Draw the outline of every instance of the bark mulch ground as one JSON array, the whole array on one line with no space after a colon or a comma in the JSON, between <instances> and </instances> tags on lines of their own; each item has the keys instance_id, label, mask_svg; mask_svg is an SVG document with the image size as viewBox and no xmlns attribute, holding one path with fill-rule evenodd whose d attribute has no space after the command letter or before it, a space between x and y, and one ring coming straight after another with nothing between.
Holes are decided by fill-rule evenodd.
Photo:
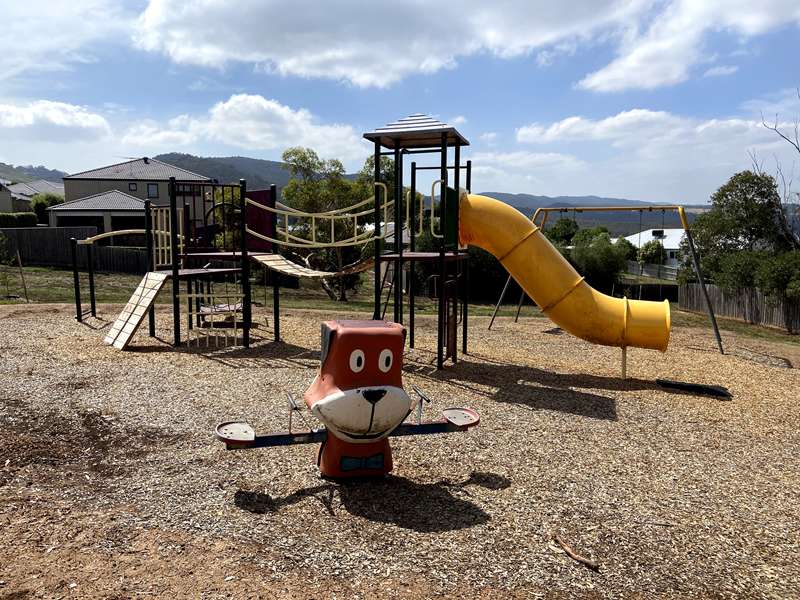
<instances>
[{"instance_id":1,"label":"bark mulch ground","mask_svg":"<svg viewBox=\"0 0 800 600\"><path fill-rule=\"evenodd\" d=\"M500 320L487 332L487 318L471 319L471 354L440 373L434 370L434 320L419 318L418 348L405 356L405 385L416 384L435 400L429 419L445 406L472 406L481 413L482 423L470 433L394 439L395 473L379 481L340 483L319 479L313 445L227 453L213 438L213 427L221 420L246 419L260 432L286 429L285 390L301 396L318 366L319 322L331 315L289 310L281 320L285 343L271 344L264 328L252 349L176 350L139 332L127 353L102 345L108 319L76 324L67 305L0 306L0 598L54 597L353 598L397 597L560 598L800 598L800 379L796 351L785 345L725 337L730 354L719 356L709 330L675 329L668 353L629 349L627 381L619 378L619 349L596 347L559 332L545 319ZM731 401L659 389L656 378L726 385L734 395ZM169 314L159 313L159 336L169 340ZM570 557L564 547L598 565L596 570ZM100 306L100 314L111 320L119 307Z\"/></svg>"}]
</instances>

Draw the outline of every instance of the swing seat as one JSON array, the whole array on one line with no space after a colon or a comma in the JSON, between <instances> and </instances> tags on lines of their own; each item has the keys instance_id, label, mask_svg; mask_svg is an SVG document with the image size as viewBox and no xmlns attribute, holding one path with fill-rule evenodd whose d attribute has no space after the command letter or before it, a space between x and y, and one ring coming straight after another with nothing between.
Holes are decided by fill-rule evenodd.
<instances>
[{"instance_id":1,"label":"swing seat","mask_svg":"<svg viewBox=\"0 0 800 600\"><path fill-rule=\"evenodd\" d=\"M480 420L480 416L474 409L463 407L452 407L443 409L442 414L446 421L460 428L470 428L479 424Z\"/></svg>"}]
</instances>

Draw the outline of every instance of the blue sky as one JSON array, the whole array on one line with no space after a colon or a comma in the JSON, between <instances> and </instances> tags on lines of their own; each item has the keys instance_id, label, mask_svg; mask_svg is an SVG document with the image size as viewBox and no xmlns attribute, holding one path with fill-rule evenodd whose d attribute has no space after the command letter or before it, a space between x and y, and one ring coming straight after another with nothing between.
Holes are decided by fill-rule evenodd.
<instances>
[{"instance_id":1,"label":"blue sky","mask_svg":"<svg viewBox=\"0 0 800 600\"><path fill-rule=\"evenodd\" d=\"M360 138L362 132L413 112L424 112L456 125L473 143L465 154L475 162L474 189L558 195L592 194L659 201L702 202L735 171L748 167L754 151L771 171L779 160L785 172L800 171L800 156L759 123L761 111L788 129L800 112L800 70L796 58L800 19L799 0L650 1L576 0L568 4L529 0L488 3L471 0L387 2L284 0L154 0L125 3L103 0L41 1L0 0L5 23L0 43L0 162L38 164L73 172L140 156L170 151L278 159L286 146L311 145L324 157L340 158L349 170L357 169L371 150Z\"/></svg>"}]
</instances>

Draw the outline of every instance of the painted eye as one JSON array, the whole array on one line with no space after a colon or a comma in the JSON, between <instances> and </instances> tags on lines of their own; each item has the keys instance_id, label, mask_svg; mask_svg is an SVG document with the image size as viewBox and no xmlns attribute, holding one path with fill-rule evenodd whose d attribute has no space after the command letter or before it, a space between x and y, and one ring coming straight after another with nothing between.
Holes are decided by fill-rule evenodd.
<instances>
[{"instance_id":1,"label":"painted eye","mask_svg":"<svg viewBox=\"0 0 800 600\"><path fill-rule=\"evenodd\" d=\"M392 351L388 349L383 349L379 356L378 365L380 370L385 373L391 369L393 362L393 355Z\"/></svg>"},{"instance_id":2,"label":"painted eye","mask_svg":"<svg viewBox=\"0 0 800 600\"><path fill-rule=\"evenodd\" d=\"M365 363L365 356L363 350L357 349L351 353L349 361L350 367L353 372L357 373L363 370Z\"/></svg>"}]
</instances>

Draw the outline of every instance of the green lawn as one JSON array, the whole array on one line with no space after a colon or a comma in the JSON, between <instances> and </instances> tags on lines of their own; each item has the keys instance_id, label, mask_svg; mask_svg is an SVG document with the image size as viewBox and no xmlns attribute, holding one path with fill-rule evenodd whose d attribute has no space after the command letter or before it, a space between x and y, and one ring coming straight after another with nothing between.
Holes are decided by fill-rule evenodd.
<instances>
[{"instance_id":1,"label":"green lawn","mask_svg":"<svg viewBox=\"0 0 800 600\"><path fill-rule=\"evenodd\" d=\"M29 297L32 302L47 303L74 303L72 271L51 268L25 267L24 272ZM342 311L342 303L330 300L317 281L302 279L300 289L282 288L281 301L283 307L313 309L333 312ZM135 275L99 273L95 275L97 303L125 303L142 277ZM718 323L721 330L753 338L800 345L800 336L788 334L776 329L752 325L736 320L718 317ZM24 294L17 268L0 267L0 304L24 302ZM363 283L355 293L351 293L346 307L348 311L372 312L373 285L370 277L363 277ZM674 327L698 327L711 329L707 315L679 311L677 304L672 304L672 323ZM416 302L417 314L436 315L437 301L425 297L419 297ZM271 306L271 292L256 284L253 289L254 302ZM470 315L491 315L495 306L488 304L470 304ZM541 311L528 300L522 310L520 317L541 316ZM511 299L499 312L499 316L510 317L516 313L516 299ZM83 302L88 304L88 277L83 273L81 279ZM168 294L161 294L158 299L159 304L170 302ZM20 300L4 299L7 294L18 295ZM394 306L390 301L386 315L391 315Z\"/></svg>"}]
</instances>

